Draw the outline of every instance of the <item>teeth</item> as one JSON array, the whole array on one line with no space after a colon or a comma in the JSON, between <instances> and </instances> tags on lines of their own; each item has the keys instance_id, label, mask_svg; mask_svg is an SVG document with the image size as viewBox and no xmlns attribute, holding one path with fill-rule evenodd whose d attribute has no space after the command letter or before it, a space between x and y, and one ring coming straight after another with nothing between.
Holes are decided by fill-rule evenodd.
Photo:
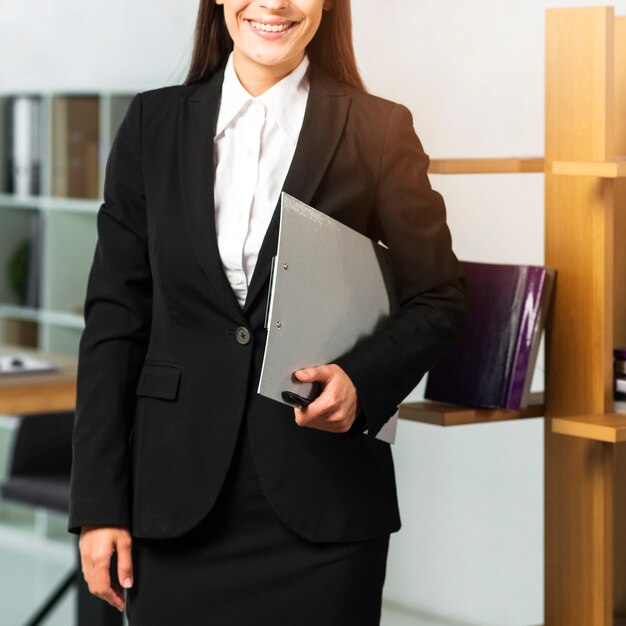
<instances>
[{"instance_id":1,"label":"teeth","mask_svg":"<svg viewBox=\"0 0 626 626\"><path fill-rule=\"evenodd\" d=\"M291 23L275 24L265 24L258 22L252 21L250 22L254 29L266 32L282 32L287 30L291 25Z\"/></svg>"}]
</instances>

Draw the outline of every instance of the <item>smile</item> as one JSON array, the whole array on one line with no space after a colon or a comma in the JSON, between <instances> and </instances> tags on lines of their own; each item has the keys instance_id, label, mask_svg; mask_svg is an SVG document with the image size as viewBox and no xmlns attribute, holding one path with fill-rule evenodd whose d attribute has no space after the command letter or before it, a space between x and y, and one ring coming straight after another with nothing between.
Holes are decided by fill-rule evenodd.
<instances>
[{"instance_id":1,"label":"smile","mask_svg":"<svg viewBox=\"0 0 626 626\"><path fill-rule=\"evenodd\" d=\"M264 23L256 21L250 20L246 20L251 26L251 27L257 31L271 33L280 33L288 31L289 29L298 24L298 22L286 22L278 24L274 24Z\"/></svg>"}]
</instances>

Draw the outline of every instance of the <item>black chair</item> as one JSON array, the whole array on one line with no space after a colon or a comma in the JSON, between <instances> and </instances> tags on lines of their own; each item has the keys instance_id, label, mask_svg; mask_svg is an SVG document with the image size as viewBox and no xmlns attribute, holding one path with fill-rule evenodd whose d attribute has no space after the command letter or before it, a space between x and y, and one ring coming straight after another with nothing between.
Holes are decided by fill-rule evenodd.
<instances>
[{"instance_id":1,"label":"black chair","mask_svg":"<svg viewBox=\"0 0 626 626\"><path fill-rule=\"evenodd\" d=\"M74 414L70 412L56 412L20 416L18 425L13 437L5 478L0 484L0 497L6 501L67 514L69 510L69 489L72 452L71 443ZM78 565L68 573L24 626L35 626L42 623L73 583L78 587L78 624L85 626L121 626L124 617L114 608L89 593Z\"/></svg>"}]
</instances>

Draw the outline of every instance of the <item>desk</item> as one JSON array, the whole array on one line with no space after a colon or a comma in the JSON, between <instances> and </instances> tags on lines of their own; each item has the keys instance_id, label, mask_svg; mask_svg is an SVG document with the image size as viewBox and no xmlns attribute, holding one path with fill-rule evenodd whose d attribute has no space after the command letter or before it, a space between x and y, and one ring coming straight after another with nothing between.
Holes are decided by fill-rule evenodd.
<instances>
[{"instance_id":1,"label":"desk","mask_svg":"<svg viewBox=\"0 0 626 626\"><path fill-rule=\"evenodd\" d=\"M0 344L0 354L4 355L18 352L30 356L52 361L60 365L60 369L55 372L44 373L12 374L0 377L0 413L14 415L71 410L75 408L76 389L77 357L42 352L20 346L5 344Z\"/></svg>"}]
</instances>

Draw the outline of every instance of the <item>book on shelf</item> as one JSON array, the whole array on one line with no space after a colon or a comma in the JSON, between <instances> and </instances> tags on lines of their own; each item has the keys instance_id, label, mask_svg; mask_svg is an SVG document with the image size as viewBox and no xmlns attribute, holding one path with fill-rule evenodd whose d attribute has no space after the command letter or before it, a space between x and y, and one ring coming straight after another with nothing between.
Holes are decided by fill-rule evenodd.
<instances>
[{"instance_id":1,"label":"book on shelf","mask_svg":"<svg viewBox=\"0 0 626 626\"><path fill-rule=\"evenodd\" d=\"M42 104L40 96L28 96L24 95L8 98L4 108L4 121L3 144L2 149L5 155L3 167L4 171L4 180L3 188L6 192L21 196L38 195L41 190L42 134Z\"/></svg>"},{"instance_id":2,"label":"book on shelf","mask_svg":"<svg viewBox=\"0 0 626 626\"><path fill-rule=\"evenodd\" d=\"M462 337L454 349L440 360L428 373L425 396L429 400L487 408L500 408L518 410L527 407L531 399L530 388L540 342L555 280L555 269L539 266L492 264L461 262L465 274L469 310Z\"/></svg>"},{"instance_id":3,"label":"book on shelf","mask_svg":"<svg viewBox=\"0 0 626 626\"><path fill-rule=\"evenodd\" d=\"M10 344L26 347L36 348L40 345L39 336L39 325L36 321L6 317L3 322L3 343Z\"/></svg>"},{"instance_id":4,"label":"book on shelf","mask_svg":"<svg viewBox=\"0 0 626 626\"><path fill-rule=\"evenodd\" d=\"M86 198L97 198L99 194L98 161L99 131L99 99L91 96L60 96L54 98L52 116L52 194L56 196Z\"/></svg>"}]
</instances>

